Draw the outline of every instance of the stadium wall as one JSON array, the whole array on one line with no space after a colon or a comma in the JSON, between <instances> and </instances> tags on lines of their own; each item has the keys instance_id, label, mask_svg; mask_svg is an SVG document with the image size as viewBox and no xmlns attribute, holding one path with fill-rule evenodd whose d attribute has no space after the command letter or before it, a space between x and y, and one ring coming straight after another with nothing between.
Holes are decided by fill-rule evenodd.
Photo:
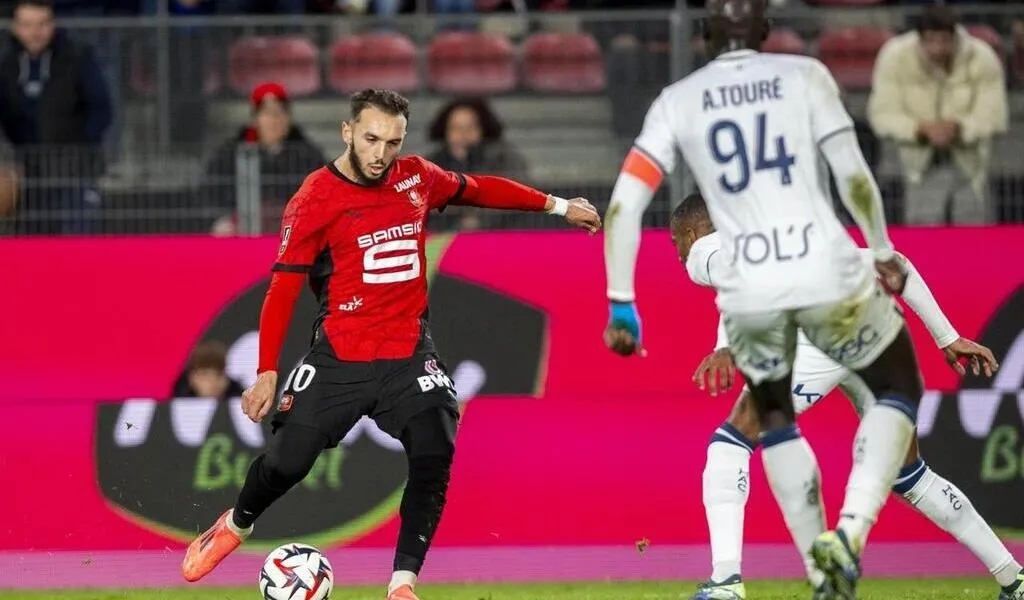
<instances>
[{"instance_id":1,"label":"stadium wall","mask_svg":"<svg viewBox=\"0 0 1024 600\"><path fill-rule=\"evenodd\" d=\"M664 230L646 231L636 279L650 357L625 361L606 352L600 340L606 316L601 238L572 233L475 233L430 239L431 312L435 337L467 403L447 515L436 540L440 576L456 579L542 574L549 577L701 577L705 568L707 534L699 488L706 444L739 390L715 400L694 388L690 373L713 345L717 318L712 294L688 282ZM0 297L0 401L7 426L0 440L0 481L15 483L5 498L0 556L23 561L72 560L79 575L61 573L69 584L90 584L85 566L94 554L153 557L151 576L172 578L186 541L233 502L250 459L258 454L269 432L242 417L237 401L170 398L195 343L214 338L229 344L229 372L244 385L254 377L258 312L278 243L274 238L150 238L1 240L0 264L11 282L50 281L45 286L12 288ZM1024 494L1024 263L1024 227L894 230L893 241L912 259L961 333L991 347L1003 364L997 379L956 378L918 320L909 318L928 388L919 422L923 453L933 468L961 486L985 517L1003 531L1024 530L1018 499ZM248 548L260 552L284 540L300 540L343 553L353 580L385 572L397 530L397 499L405 480L403 454L371 424L363 423L338 450L325 453L309 478L262 519ZM834 519L841 501L856 422L848 404L835 393L800 421L823 466L825 504ZM775 556L769 575L799 575L799 564L756 459L745 531L754 555ZM887 505L871 540L921 549L950 539L900 501ZM299 361L317 307L308 293L297 311L281 364L291 366ZM0 568L0 587L19 584L18 575L58 567ZM944 553L939 568L979 569L968 556ZM498 572L491 566L505 552L530 561ZM255 573L237 568L213 581L255 580ZM645 554L634 547L642 539L651 542ZM905 559L901 575L915 572Z\"/></svg>"}]
</instances>

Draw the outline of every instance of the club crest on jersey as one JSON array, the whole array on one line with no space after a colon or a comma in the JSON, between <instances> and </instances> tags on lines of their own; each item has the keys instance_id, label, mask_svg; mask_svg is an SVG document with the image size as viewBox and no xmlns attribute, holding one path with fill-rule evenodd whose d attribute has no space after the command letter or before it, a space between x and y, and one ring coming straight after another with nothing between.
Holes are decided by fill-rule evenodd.
<instances>
[{"instance_id":1,"label":"club crest on jersey","mask_svg":"<svg viewBox=\"0 0 1024 600\"><path fill-rule=\"evenodd\" d=\"M292 230L292 226L288 225L290 226L285 226L282 232L282 239L278 255L279 257L283 255L289 242L290 236Z\"/></svg>"},{"instance_id":2,"label":"club crest on jersey","mask_svg":"<svg viewBox=\"0 0 1024 600\"><path fill-rule=\"evenodd\" d=\"M290 394L284 394L281 398L278 407L278 412L285 412L289 411L292 407L294 401L294 397Z\"/></svg>"},{"instance_id":3,"label":"club crest on jersey","mask_svg":"<svg viewBox=\"0 0 1024 600\"><path fill-rule=\"evenodd\" d=\"M419 207L423 205L423 200L421 195L414 189L409 191L408 195L410 203L415 207Z\"/></svg>"}]
</instances>

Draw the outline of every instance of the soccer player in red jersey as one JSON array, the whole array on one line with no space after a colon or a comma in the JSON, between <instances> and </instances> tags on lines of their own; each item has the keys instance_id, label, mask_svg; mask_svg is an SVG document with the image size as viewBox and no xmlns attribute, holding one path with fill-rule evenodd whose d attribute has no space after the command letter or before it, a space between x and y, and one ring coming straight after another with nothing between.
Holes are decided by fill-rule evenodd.
<instances>
[{"instance_id":1,"label":"soccer player in red jersey","mask_svg":"<svg viewBox=\"0 0 1024 600\"><path fill-rule=\"evenodd\" d=\"M466 175L449 172L418 156L399 156L408 126L408 100L390 90L363 90L351 98L351 120L342 124L342 138L348 148L338 159L309 175L284 210L279 254L260 317L258 379L243 395L243 411L257 423L269 414L278 385L277 362L294 306L306 277L321 306L310 351L288 378L272 419L273 434L266 452L253 461L235 506L189 546L182 568L188 582L204 577L249 535L258 516L308 474L321 451L337 445L362 416L370 416L381 429L401 441L408 458L408 480L400 508L401 524L388 600L416 600L413 589L445 504L459 413L453 384L433 345L427 321L426 222L428 212L450 204L551 213L593 233L602 225L596 210L584 199L565 200L500 177Z\"/></svg>"}]
</instances>

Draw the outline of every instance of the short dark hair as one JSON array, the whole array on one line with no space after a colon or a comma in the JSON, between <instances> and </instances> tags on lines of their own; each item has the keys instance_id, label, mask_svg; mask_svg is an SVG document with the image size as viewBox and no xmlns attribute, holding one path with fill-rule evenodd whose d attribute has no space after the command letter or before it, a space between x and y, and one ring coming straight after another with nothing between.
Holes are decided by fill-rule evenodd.
<instances>
[{"instance_id":1,"label":"short dark hair","mask_svg":"<svg viewBox=\"0 0 1024 600\"><path fill-rule=\"evenodd\" d=\"M924 9L918 22L917 29L918 33L922 33L930 31L951 33L955 33L959 21L956 14L948 5L942 4L935 4L928 6Z\"/></svg>"},{"instance_id":2,"label":"short dark hair","mask_svg":"<svg viewBox=\"0 0 1024 600\"><path fill-rule=\"evenodd\" d=\"M689 195L678 205L673 210L671 216L671 226L675 227L685 223L695 223L704 220L710 220L710 216L705 201L699 191Z\"/></svg>"},{"instance_id":3,"label":"short dark hair","mask_svg":"<svg viewBox=\"0 0 1024 600\"><path fill-rule=\"evenodd\" d=\"M466 97L452 100L442 107L433 120L428 131L430 141L439 142L445 140L447 125L452 113L456 110L462 108L467 108L475 112L480 123L483 140L490 141L500 139L503 133L503 125L491 108L486 99L478 97Z\"/></svg>"},{"instance_id":4,"label":"short dark hair","mask_svg":"<svg viewBox=\"0 0 1024 600\"><path fill-rule=\"evenodd\" d=\"M49 9L49 10L54 11L54 0L16 0L13 10L16 12L20 7L27 6Z\"/></svg>"},{"instance_id":5,"label":"short dark hair","mask_svg":"<svg viewBox=\"0 0 1024 600\"><path fill-rule=\"evenodd\" d=\"M409 100L400 94L392 90L364 89L354 94L350 99L351 118L354 120L358 119L363 110L372 107L394 116L402 116L409 120Z\"/></svg>"},{"instance_id":6,"label":"short dark hair","mask_svg":"<svg viewBox=\"0 0 1024 600\"><path fill-rule=\"evenodd\" d=\"M226 371L227 349L225 344L219 341L213 340L209 340L198 343L189 357L187 368L189 372L208 369L222 373Z\"/></svg>"}]
</instances>

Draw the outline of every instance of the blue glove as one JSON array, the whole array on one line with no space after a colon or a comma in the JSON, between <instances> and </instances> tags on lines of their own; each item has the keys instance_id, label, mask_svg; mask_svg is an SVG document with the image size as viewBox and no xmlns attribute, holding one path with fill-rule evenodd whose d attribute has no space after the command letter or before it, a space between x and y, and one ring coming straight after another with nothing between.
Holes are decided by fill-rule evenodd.
<instances>
[{"instance_id":1,"label":"blue glove","mask_svg":"<svg viewBox=\"0 0 1024 600\"><path fill-rule=\"evenodd\" d=\"M632 335L638 346L641 344L641 321L634 302L620 302L612 301L610 304L610 312L609 327L626 330Z\"/></svg>"}]
</instances>

